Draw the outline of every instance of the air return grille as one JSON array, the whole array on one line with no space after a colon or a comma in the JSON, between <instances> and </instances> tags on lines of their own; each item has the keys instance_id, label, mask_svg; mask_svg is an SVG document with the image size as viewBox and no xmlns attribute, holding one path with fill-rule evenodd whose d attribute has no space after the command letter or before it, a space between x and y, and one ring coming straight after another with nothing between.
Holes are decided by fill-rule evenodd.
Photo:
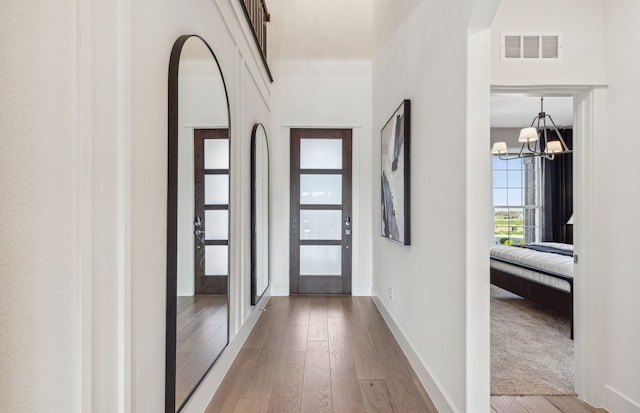
<instances>
[{"instance_id":1,"label":"air return grille","mask_svg":"<svg viewBox=\"0 0 640 413\"><path fill-rule=\"evenodd\" d=\"M514 34L501 34L501 58L504 60L540 60L559 59L561 47L560 38L559 34L532 35Z\"/></svg>"}]
</instances>

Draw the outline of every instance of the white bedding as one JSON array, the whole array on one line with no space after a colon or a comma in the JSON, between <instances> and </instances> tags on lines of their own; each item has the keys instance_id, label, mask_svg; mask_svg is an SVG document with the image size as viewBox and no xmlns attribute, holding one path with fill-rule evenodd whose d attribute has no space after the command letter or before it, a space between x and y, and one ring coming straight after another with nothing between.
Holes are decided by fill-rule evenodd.
<instances>
[{"instance_id":1,"label":"white bedding","mask_svg":"<svg viewBox=\"0 0 640 413\"><path fill-rule=\"evenodd\" d=\"M566 276L573 277L573 257L550 253L542 252L516 247L499 245L491 247L490 254L491 257L497 257ZM509 272L568 292L571 292L571 285L567 281L499 261L495 260L491 260L490 264L491 268ZM531 243L534 245L541 245L558 248L566 250L573 250L573 245L557 243Z\"/></svg>"}]
</instances>

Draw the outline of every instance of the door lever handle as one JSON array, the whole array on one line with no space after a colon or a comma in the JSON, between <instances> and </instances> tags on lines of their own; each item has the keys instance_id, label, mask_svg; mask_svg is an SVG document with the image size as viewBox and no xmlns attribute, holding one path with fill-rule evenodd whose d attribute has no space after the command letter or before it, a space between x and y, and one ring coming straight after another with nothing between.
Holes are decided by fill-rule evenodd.
<instances>
[{"instance_id":1,"label":"door lever handle","mask_svg":"<svg viewBox=\"0 0 640 413\"><path fill-rule=\"evenodd\" d=\"M198 229L194 231L195 236L196 235L201 235L205 233L203 232L205 231Z\"/></svg>"}]
</instances>

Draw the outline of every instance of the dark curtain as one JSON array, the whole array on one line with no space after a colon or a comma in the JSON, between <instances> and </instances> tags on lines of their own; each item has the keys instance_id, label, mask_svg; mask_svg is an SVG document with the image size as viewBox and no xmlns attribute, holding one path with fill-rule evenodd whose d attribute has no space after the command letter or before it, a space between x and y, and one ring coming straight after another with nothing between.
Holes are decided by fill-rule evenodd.
<instances>
[{"instance_id":1,"label":"dark curtain","mask_svg":"<svg viewBox=\"0 0 640 413\"><path fill-rule=\"evenodd\" d=\"M542 203L542 240L552 242L573 243L573 226L566 224L573 212L573 153L569 154L557 155L553 161L543 158L542 163L543 198ZM561 134L569 148L573 149L572 129L559 129ZM552 129L547 131L550 140L557 135Z\"/></svg>"}]
</instances>

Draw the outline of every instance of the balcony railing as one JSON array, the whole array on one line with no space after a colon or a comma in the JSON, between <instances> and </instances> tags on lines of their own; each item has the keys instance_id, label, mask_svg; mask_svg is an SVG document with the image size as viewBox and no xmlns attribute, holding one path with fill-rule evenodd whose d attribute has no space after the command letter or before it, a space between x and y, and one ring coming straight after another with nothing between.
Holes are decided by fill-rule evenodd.
<instances>
[{"instance_id":1,"label":"balcony railing","mask_svg":"<svg viewBox=\"0 0 640 413\"><path fill-rule=\"evenodd\" d=\"M267 55L267 24L270 20L270 15L266 6L265 0L239 0L242 6L246 17L252 29L253 35L264 65L270 80L273 81L266 59Z\"/></svg>"}]
</instances>

